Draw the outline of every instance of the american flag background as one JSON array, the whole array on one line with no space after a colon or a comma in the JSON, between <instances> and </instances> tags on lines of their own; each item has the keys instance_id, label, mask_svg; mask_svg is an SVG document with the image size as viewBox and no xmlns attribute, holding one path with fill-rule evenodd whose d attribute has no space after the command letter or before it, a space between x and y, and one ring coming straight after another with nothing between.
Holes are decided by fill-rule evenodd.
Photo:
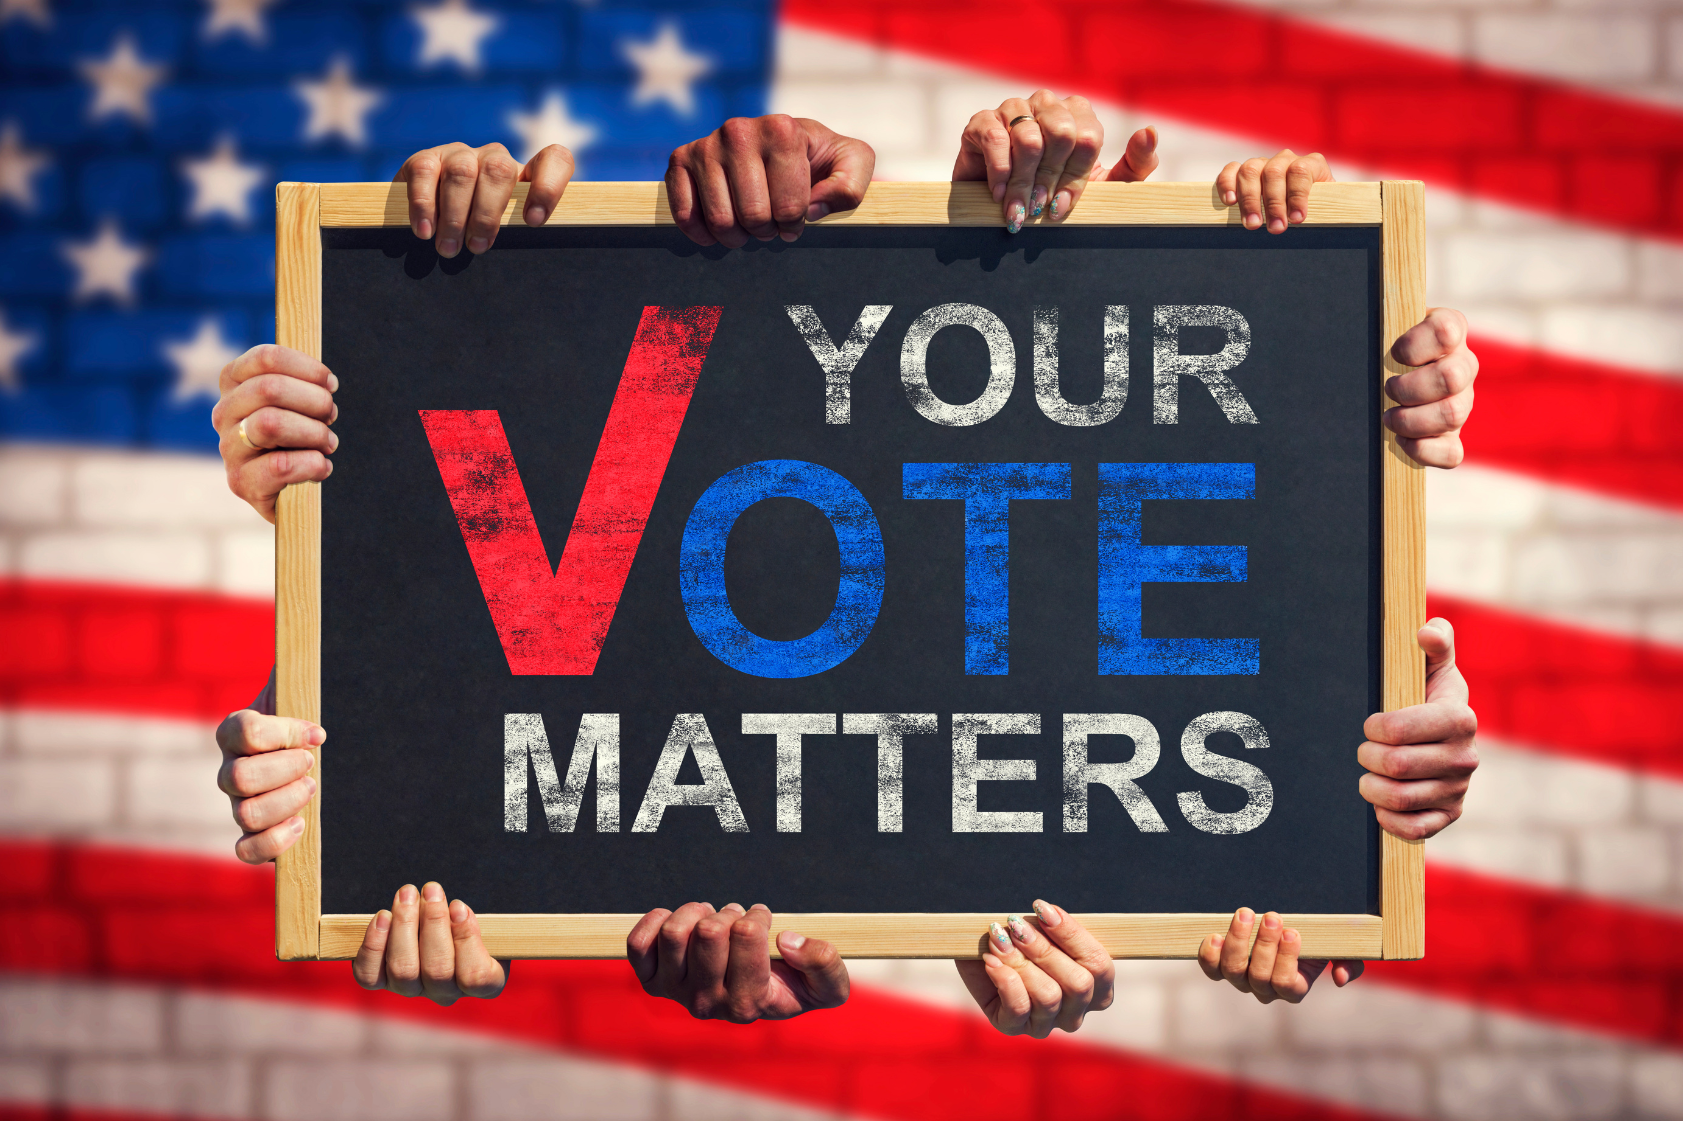
<instances>
[{"instance_id":1,"label":"american flag background","mask_svg":"<svg viewBox=\"0 0 1683 1121\"><path fill-rule=\"evenodd\" d=\"M936 0L622 5L611 0L0 0L0 1118L668 1121L677 1118L1189 1118L1193 1117L1636 1118L1683 1116L1683 166L1683 10L1666 0L1172 0L946 3ZM1340 178L1417 177L1428 182L1430 302L1466 310L1482 366L1465 467L1429 478L1431 608L1453 620L1483 734L1465 819L1428 844L1426 960L1374 965L1356 985L1269 1008L1204 979L1192 962L1119 963L1118 1002L1074 1036L1039 1042L994 1034L946 962L857 962L846 1008L748 1028L692 1021L679 1006L644 998L624 963L518 963L503 997L448 1008L357 990L344 963L281 965L272 960L272 874L231 859L237 830L214 783L213 722L255 694L272 663L272 531L224 486L208 416L222 363L272 335L274 182L388 179L411 150L452 140L505 142L520 158L553 141L573 148L585 179L659 179L669 150L733 116L789 111L872 142L882 179L946 179L968 115L1042 85L1095 100L1115 158L1134 127L1159 126L1166 180L1210 180L1226 161L1291 148L1326 152Z\"/></svg>"}]
</instances>

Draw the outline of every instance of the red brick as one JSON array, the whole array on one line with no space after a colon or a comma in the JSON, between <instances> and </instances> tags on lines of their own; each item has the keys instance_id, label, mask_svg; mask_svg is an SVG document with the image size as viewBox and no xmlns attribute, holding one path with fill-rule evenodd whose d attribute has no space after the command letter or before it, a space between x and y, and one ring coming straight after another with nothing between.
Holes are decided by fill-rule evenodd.
<instances>
[{"instance_id":1,"label":"red brick","mask_svg":"<svg viewBox=\"0 0 1683 1121\"><path fill-rule=\"evenodd\" d=\"M251 695L259 689L274 661L274 614L272 605L231 600L210 602L196 601L180 605L173 613L174 647L173 670L185 678L216 680L244 679Z\"/></svg>"},{"instance_id":2,"label":"red brick","mask_svg":"<svg viewBox=\"0 0 1683 1121\"><path fill-rule=\"evenodd\" d=\"M80 613L76 625L79 670L90 677L133 681L157 678L164 666L165 618L159 606L94 607Z\"/></svg>"},{"instance_id":3,"label":"red brick","mask_svg":"<svg viewBox=\"0 0 1683 1121\"><path fill-rule=\"evenodd\" d=\"M1164 78L1204 80L1214 77L1223 82L1268 77L1272 68L1272 20L1246 12L1190 5L1148 5L1126 8L1117 14L1092 16L1081 23L1079 39L1087 74L1095 80L1129 85Z\"/></svg>"},{"instance_id":4,"label":"red brick","mask_svg":"<svg viewBox=\"0 0 1683 1121\"><path fill-rule=\"evenodd\" d=\"M1657 156L1609 156L1600 152L1577 157L1570 162L1570 211L1594 219L1646 226L1657 221L1661 211L1662 170Z\"/></svg>"},{"instance_id":5,"label":"red brick","mask_svg":"<svg viewBox=\"0 0 1683 1121\"><path fill-rule=\"evenodd\" d=\"M71 625L68 612L62 609L18 605L0 608L0 677L34 678L68 673L72 663Z\"/></svg>"},{"instance_id":6,"label":"red brick","mask_svg":"<svg viewBox=\"0 0 1683 1121\"><path fill-rule=\"evenodd\" d=\"M4 923L0 923L0 968L12 971L79 972L87 970L92 962L93 937L83 914L67 908L52 906L7 906Z\"/></svg>"},{"instance_id":7,"label":"red brick","mask_svg":"<svg viewBox=\"0 0 1683 1121\"><path fill-rule=\"evenodd\" d=\"M1411 148L1438 153L1455 149L1512 148L1520 142L1523 100L1521 91L1504 85L1466 82L1425 88L1404 84L1343 90L1331 102L1337 142L1355 152L1385 153L1376 162L1391 164L1388 154Z\"/></svg>"},{"instance_id":8,"label":"red brick","mask_svg":"<svg viewBox=\"0 0 1683 1121\"><path fill-rule=\"evenodd\" d=\"M0 842L0 896L10 903L45 899L54 894L59 875L59 851L52 845L26 842Z\"/></svg>"},{"instance_id":9,"label":"red brick","mask_svg":"<svg viewBox=\"0 0 1683 1121\"><path fill-rule=\"evenodd\" d=\"M1146 109L1198 121L1242 112L1254 128L1265 122L1268 135L1280 137L1297 151L1326 149L1330 139L1327 97L1320 87L1307 83L1273 82L1228 82L1218 75L1202 81L1174 82L1164 80L1142 81L1131 85L1128 95Z\"/></svg>"},{"instance_id":10,"label":"red brick","mask_svg":"<svg viewBox=\"0 0 1683 1121\"><path fill-rule=\"evenodd\" d=\"M1471 160L1471 190L1477 194L1499 198L1526 198L1551 209L1564 208L1566 199L1566 179L1561 159L1552 155L1486 155L1475 153Z\"/></svg>"}]
</instances>

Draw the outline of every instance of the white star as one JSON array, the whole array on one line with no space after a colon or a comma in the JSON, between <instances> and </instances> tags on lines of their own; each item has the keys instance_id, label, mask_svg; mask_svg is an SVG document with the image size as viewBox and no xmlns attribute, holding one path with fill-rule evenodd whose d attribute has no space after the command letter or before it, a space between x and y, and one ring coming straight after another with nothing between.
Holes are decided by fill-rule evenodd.
<instances>
[{"instance_id":1,"label":"white star","mask_svg":"<svg viewBox=\"0 0 1683 1121\"><path fill-rule=\"evenodd\" d=\"M51 25L51 13L47 6L46 0L0 0L0 25L7 23L15 16L30 21L43 29Z\"/></svg>"},{"instance_id":2,"label":"white star","mask_svg":"<svg viewBox=\"0 0 1683 1121\"><path fill-rule=\"evenodd\" d=\"M148 261L150 254L143 248L123 241L115 220L108 218L102 222L98 235L84 243L66 243L62 251L79 272L73 297L80 302L103 293L124 304L133 304L135 273Z\"/></svg>"},{"instance_id":3,"label":"white star","mask_svg":"<svg viewBox=\"0 0 1683 1121\"><path fill-rule=\"evenodd\" d=\"M194 197L189 207L188 218L199 220L220 213L241 224L251 221L249 194L265 176L259 165L239 163L233 139L223 136L210 156L184 161L183 168L194 189Z\"/></svg>"},{"instance_id":4,"label":"white star","mask_svg":"<svg viewBox=\"0 0 1683 1121\"><path fill-rule=\"evenodd\" d=\"M694 113L693 82L713 69L711 57L686 52L674 21L662 22L655 38L644 44L628 39L621 42L621 50L639 71L638 84L632 95L632 106L640 106L658 100L666 100L677 113L687 117Z\"/></svg>"},{"instance_id":5,"label":"white star","mask_svg":"<svg viewBox=\"0 0 1683 1121\"><path fill-rule=\"evenodd\" d=\"M223 339L219 325L214 318L207 316L200 323L193 339L165 344L163 350L169 361L175 366L177 379L172 396L178 402L200 395L217 396L220 391L220 374L224 367L242 353Z\"/></svg>"},{"instance_id":6,"label":"white star","mask_svg":"<svg viewBox=\"0 0 1683 1121\"><path fill-rule=\"evenodd\" d=\"M148 64L136 51L132 36L125 32L115 40L110 56L103 60L84 60L79 63L79 68L84 77L95 86L95 99L89 111L90 119L97 120L116 114L127 114L138 123L147 124L151 121L150 91L163 80L168 68L161 65Z\"/></svg>"},{"instance_id":7,"label":"white star","mask_svg":"<svg viewBox=\"0 0 1683 1121\"><path fill-rule=\"evenodd\" d=\"M17 359L35 347L38 340L34 334L21 331L14 333L9 330L5 320L4 309L0 307L0 389L15 393L21 388L17 370Z\"/></svg>"},{"instance_id":8,"label":"white star","mask_svg":"<svg viewBox=\"0 0 1683 1121\"><path fill-rule=\"evenodd\" d=\"M480 51L483 40L500 25L499 17L471 9L466 0L441 0L436 6L411 8L410 14L419 23L424 36L418 61L420 65L425 66L452 58L468 71L477 72L481 67Z\"/></svg>"},{"instance_id":9,"label":"white star","mask_svg":"<svg viewBox=\"0 0 1683 1121\"><path fill-rule=\"evenodd\" d=\"M22 146L21 133L15 121L8 120L0 134L0 198L10 199L26 212L33 212L36 205L33 177L52 162L44 153L27 149Z\"/></svg>"},{"instance_id":10,"label":"white star","mask_svg":"<svg viewBox=\"0 0 1683 1121\"><path fill-rule=\"evenodd\" d=\"M352 80L349 63L341 56L333 61L326 76L319 82L298 81L293 88L309 107L309 118L305 126L304 139L313 140L337 134L350 144L359 146L366 141L365 116L384 99L378 90L356 86Z\"/></svg>"},{"instance_id":11,"label":"white star","mask_svg":"<svg viewBox=\"0 0 1683 1121\"><path fill-rule=\"evenodd\" d=\"M240 31L253 45L263 45L267 39L267 29L264 19L264 10L278 0L208 0L211 6L203 31L204 37L213 40L231 31Z\"/></svg>"},{"instance_id":12,"label":"white star","mask_svg":"<svg viewBox=\"0 0 1683 1121\"><path fill-rule=\"evenodd\" d=\"M544 148L552 144L560 144L576 153L589 145L597 136L597 129L588 123L571 119L563 95L558 91L549 91L538 111L530 114L511 112L507 118L510 125L520 136L523 150L522 160L529 160Z\"/></svg>"}]
</instances>

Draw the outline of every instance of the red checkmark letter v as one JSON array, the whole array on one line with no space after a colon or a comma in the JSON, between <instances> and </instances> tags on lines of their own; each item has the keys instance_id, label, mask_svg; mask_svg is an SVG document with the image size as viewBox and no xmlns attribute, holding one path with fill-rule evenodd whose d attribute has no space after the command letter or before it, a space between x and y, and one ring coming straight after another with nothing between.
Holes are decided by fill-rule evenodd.
<instances>
[{"instance_id":1,"label":"red checkmark letter v","mask_svg":"<svg viewBox=\"0 0 1683 1121\"><path fill-rule=\"evenodd\" d=\"M552 570L497 411L421 410L420 415L512 675L588 675L593 672L722 310L717 307L645 307L559 565Z\"/></svg>"}]
</instances>

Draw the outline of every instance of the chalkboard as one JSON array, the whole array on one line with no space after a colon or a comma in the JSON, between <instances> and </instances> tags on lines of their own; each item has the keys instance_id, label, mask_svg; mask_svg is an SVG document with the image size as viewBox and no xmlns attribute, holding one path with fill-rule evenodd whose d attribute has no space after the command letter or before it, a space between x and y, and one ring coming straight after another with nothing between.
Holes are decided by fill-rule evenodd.
<instances>
[{"instance_id":1,"label":"chalkboard","mask_svg":"<svg viewBox=\"0 0 1683 1121\"><path fill-rule=\"evenodd\" d=\"M389 219L392 187L378 187L378 222L330 224L335 189L318 189L319 355L340 377L339 452L307 534L320 585L313 612L319 719L329 731L312 834L319 956L345 956L398 884L437 879L483 914L494 951L533 956L617 956L635 914L692 900L757 902L851 954L975 955L988 920L1043 897L1096 920L1117 953L1182 955L1241 904L1294 915L1309 942L1385 957L1388 847L1357 787L1361 722L1386 703L1386 617L1418 608L1386 599L1403 563L1387 513L1388 451L1381 424L1388 253L1381 186L1366 185L1376 221L1312 224L1273 238L1220 222L1112 221L1004 230L954 219L953 188L901 187L901 206L937 197L940 221L859 221L897 201L879 184L855 221L813 226L797 242L700 249L669 224L590 214L589 192L552 226L504 229L493 252L448 261ZM1118 192L1082 204L1114 213L1178 198L1226 218L1203 187L1176 196Z\"/></svg>"}]
</instances>

